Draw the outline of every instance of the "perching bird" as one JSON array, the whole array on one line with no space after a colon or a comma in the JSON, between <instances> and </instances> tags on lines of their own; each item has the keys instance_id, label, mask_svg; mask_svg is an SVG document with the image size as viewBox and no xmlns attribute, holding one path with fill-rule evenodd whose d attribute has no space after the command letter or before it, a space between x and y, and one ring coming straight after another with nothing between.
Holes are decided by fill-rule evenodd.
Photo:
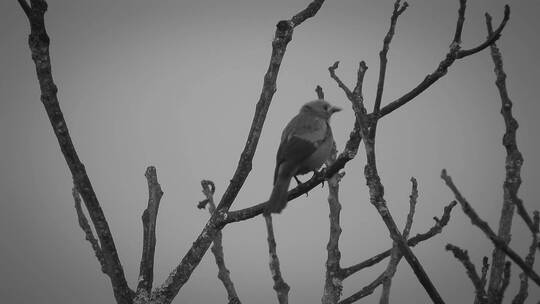
<instances>
[{"instance_id":1,"label":"perching bird","mask_svg":"<svg viewBox=\"0 0 540 304\"><path fill-rule=\"evenodd\" d=\"M287 201L287 194L291 179L301 174L305 174L311 171L315 171L323 165L330 156L333 143L333 137L329 122L330 118L332 114L342 109L333 106L323 100L314 100L303 105L299 112L287 125L283 131L281 138L281 142L276 157L276 165L274 174L273 189L265 213L279 213L285 208Z\"/></svg>"}]
</instances>

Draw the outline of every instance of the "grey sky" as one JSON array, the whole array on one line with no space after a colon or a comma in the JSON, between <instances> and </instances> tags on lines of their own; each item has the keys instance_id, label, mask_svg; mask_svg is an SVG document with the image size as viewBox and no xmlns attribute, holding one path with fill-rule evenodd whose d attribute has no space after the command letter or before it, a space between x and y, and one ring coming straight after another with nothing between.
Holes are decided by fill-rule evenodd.
<instances>
[{"instance_id":1,"label":"grey sky","mask_svg":"<svg viewBox=\"0 0 540 304\"><path fill-rule=\"evenodd\" d=\"M164 193L158 218L155 281L160 284L185 253L209 217L195 206L202 197L200 179L210 179L216 182L218 199L229 183L246 137L269 59L275 24L304 8L308 0L88 1L50 0L46 22L51 41L53 75L59 88L59 99L77 150L85 165L107 217L130 285L136 285L141 248L141 213L147 201L146 166L155 164ZM11 303L114 303L112 291L78 225L71 195L71 179L39 98L39 90L27 43L28 23L16 0L0 2L0 66L4 72L0 84L0 141L1 199L0 228L4 233L0 261L3 276L0 294ZM501 144L504 127L490 54L488 50L455 63L446 76L412 102L380 123L377 146L378 163L389 207L401 227L407 214L411 175L419 180L420 198L411 235L425 231L453 197L438 175L444 167L477 211L495 228L500 213L505 151ZM350 85L354 81L358 61L365 60L368 66L364 88L367 105L372 105L378 71L378 53L389 24L393 1L328 0L317 15L296 29L280 70L275 94L253 163L253 170L232 209L241 208L266 200L270 194L275 155L281 130L303 103L315 98L314 87L320 83L331 103L350 110L349 102L328 75L327 66L340 59L339 76ZM525 159L520 195L530 210L540 208L540 166L538 80L540 44L538 39L540 2L533 0L508 1L512 9L510 21L498 44L503 54L509 92L514 104L514 113L519 122L518 143ZM274 223L284 278L291 286L291 303L317 303L322 295L328 233L327 188L317 188L290 204ZM400 96L434 70L446 53L454 32L458 1L411 0L409 9L400 17L391 47L383 104ZM472 302L473 288L461 265L443 247L448 242L464 247L478 266L483 255L491 256L491 244L456 207L449 225L442 235L413 249L448 303ZM363 260L391 246L386 228L369 202L363 174L364 155L362 151L347 167L341 190L343 210L341 247L344 266ZM242 300L246 303L275 303L269 271L264 220L258 218L224 228L225 259ZM207 254L174 303L220 303L227 299L211 254ZM473 47L485 38L484 12L491 12L497 25L502 16L504 1L469 1L463 38L463 48ZM405 262L400 263L390 297L398 303L425 303L429 300ZM331 121L339 150L343 148L353 123L352 110L340 112ZM383 263L371 271L362 272L345 282L344 297L375 278L387 263ZM512 245L524 255L530 239L521 219L515 218ZM531 286L529 304L540 299L539 287ZM510 285L507 300L514 296L518 285ZM376 302L381 291L376 291L366 302ZM519 271L513 266L514 283Z\"/></svg>"}]
</instances>

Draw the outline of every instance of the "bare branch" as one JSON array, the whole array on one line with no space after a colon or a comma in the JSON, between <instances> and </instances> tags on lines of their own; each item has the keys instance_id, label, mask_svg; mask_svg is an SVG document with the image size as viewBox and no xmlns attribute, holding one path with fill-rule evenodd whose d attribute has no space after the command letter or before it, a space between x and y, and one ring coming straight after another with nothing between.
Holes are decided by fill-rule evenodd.
<instances>
[{"instance_id":1,"label":"bare branch","mask_svg":"<svg viewBox=\"0 0 540 304\"><path fill-rule=\"evenodd\" d=\"M401 0L397 0L394 4L394 8L393 12L391 16L391 20L389 29L384 39L383 43L383 47L379 54L380 62L379 77L378 81L373 113L375 113L376 117L380 109L384 86L385 80L387 60L387 54L389 50L389 46L393 37L395 32L395 28L397 21L398 17L405 11L408 6L408 2L404 2L403 5L399 5Z\"/></svg>"},{"instance_id":2,"label":"bare branch","mask_svg":"<svg viewBox=\"0 0 540 304\"><path fill-rule=\"evenodd\" d=\"M520 286L518 294L515 297L512 302L512 304L523 304L528 296L528 276L524 273L519 274L520 282ZM529 251L525 259L525 263L532 268L534 264L535 260L535 255L539 239L538 238L538 234L533 234L532 240L529 249ZM534 224L537 230L539 228L540 220L540 216L538 211L534 211Z\"/></svg>"},{"instance_id":3,"label":"bare branch","mask_svg":"<svg viewBox=\"0 0 540 304\"><path fill-rule=\"evenodd\" d=\"M373 293L376 288L383 283L383 282L386 276L384 271L373 281L369 284L367 285L359 291L339 302L339 304L350 304L355 302Z\"/></svg>"},{"instance_id":4,"label":"bare branch","mask_svg":"<svg viewBox=\"0 0 540 304\"><path fill-rule=\"evenodd\" d=\"M516 133L518 125L512 114L512 103L508 95L505 79L506 75L503 69L502 55L494 42L490 47L491 51L491 56L495 65L496 82L501 98L501 113L504 119L506 129L503 138L503 144L507 151L505 168L506 174L505 181L503 185L503 203L499 222L498 237L508 245L511 239L511 229L515 206L521 206L521 214L527 224L531 223L527 212L524 209L522 201L518 198L517 194L521 183L521 178L520 174L523 161L523 157L517 146L516 137ZM495 247L492 254L492 263L491 272L488 289L488 300L492 303L501 303L502 297L501 292L503 276L505 267L505 255L503 251ZM486 13L486 24L488 31L488 37L493 36L493 31L491 23L491 16Z\"/></svg>"},{"instance_id":5,"label":"bare branch","mask_svg":"<svg viewBox=\"0 0 540 304\"><path fill-rule=\"evenodd\" d=\"M148 295L151 291L153 282L154 259L156 242L156 232L155 234L157 216L160 202L163 192L157 178L157 173L155 167L149 166L146 170L145 175L148 185L148 191L149 195L147 207L144 211L142 216L143 232L143 250L140 264L139 279L137 289L137 293L145 291Z\"/></svg>"},{"instance_id":6,"label":"bare branch","mask_svg":"<svg viewBox=\"0 0 540 304\"><path fill-rule=\"evenodd\" d=\"M506 74L503 68L502 54L494 42L491 46L491 56L494 62L496 78L496 83L501 99L501 114L504 118L506 130L503 139L503 144L506 149L507 154L506 159L506 176L504 184L504 198L505 204L515 205L519 214L533 234L538 233L538 229L534 227L533 221L526 210L521 199L517 195L521 182L521 178L520 174L523 161L522 155L517 146L516 136L517 130L519 126L512 113L512 102L509 97L506 86ZM490 15L486 13L486 23L489 37L494 34L492 28ZM509 216L513 216L513 206L511 211Z\"/></svg>"},{"instance_id":7,"label":"bare branch","mask_svg":"<svg viewBox=\"0 0 540 304\"><path fill-rule=\"evenodd\" d=\"M81 199L76 187L73 187L72 192L75 204L75 207L78 219L79 225L85 234L85 238L91 245L96 257L100 263L101 269L103 273L107 274L107 270L106 263L104 259L103 254L98 242L94 236L90 226L86 217L82 209L81 203Z\"/></svg>"},{"instance_id":8,"label":"bare branch","mask_svg":"<svg viewBox=\"0 0 540 304\"><path fill-rule=\"evenodd\" d=\"M454 36L453 43L458 45L461 44L461 38L463 26L465 19L466 4L466 0L460 0L460 6L458 12L458 19Z\"/></svg>"},{"instance_id":9,"label":"bare branch","mask_svg":"<svg viewBox=\"0 0 540 304\"><path fill-rule=\"evenodd\" d=\"M402 96L383 107L379 113L378 117L384 117L410 101L428 88L440 78L446 75L449 67L454 63L456 59L460 59L474 54L486 48L491 44L500 38L500 35L506 24L509 18L509 7L505 5L504 19L492 36L484 41L483 43L476 47L468 50L460 50L459 44L452 43L451 47L445 58L440 63L436 70L432 73L426 76L424 80L414 88Z\"/></svg>"},{"instance_id":10,"label":"bare branch","mask_svg":"<svg viewBox=\"0 0 540 304\"><path fill-rule=\"evenodd\" d=\"M35 65L41 93L41 100L45 108L53 130L56 136L62 152L73 178L74 185L83 200L98 237L102 254L108 270L107 274L110 278L117 303L130 303L134 292L128 287L120 260L107 222L84 166L80 160L70 137L69 132L58 101L57 93L58 89L53 80L51 69L51 62L49 52L50 39L45 29L44 15L47 9L47 3L43 0L32 0L30 10L26 1L18 1L28 17L30 25L29 45Z\"/></svg>"},{"instance_id":11,"label":"bare branch","mask_svg":"<svg viewBox=\"0 0 540 304\"><path fill-rule=\"evenodd\" d=\"M199 235L180 263L170 274L166 281L153 293L153 297L169 303L176 295L188 279L210 246L218 231L226 224L224 220L229 209L245 181L252 168L252 161L273 95L276 90L276 81L279 70L287 45L291 41L294 28L309 18L315 15L324 1L320 0L314 0L308 7L289 20L277 22L275 34L272 44L272 52L268 69L264 77L264 82L247 139L234 174L216 209Z\"/></svg>"},{"instance_id":12,"label":"bare branch","mask_svg":"<svg viewBox=\"0 0 540 304\"><path fill-rule=\"evenodd\" d=\"M324 93L322 89L322 87L321 87L318 85L317 85L315 90L317 94L319 100L320 99L324 99Z\"/></svg>"},{"instance_id":13,"label":"bare branch","mask_svg":"<svg viewBox=\"0 0 540 304\"><path fill-rule=\"evenodd\" d=\"M233 283L230 277L230 273L225 264L222 242L222 232L220 230L214 240L211 249L218 267L218 277L222 282L227 292L229 303L242 304L238 296ZM206 199L199 203L197 207L203 210L207 205L210 216L216 209L213 196L215 192L215 186L213 182L209 180L202 180L201 185L203 189L202 191L206 198Z\"/></svg>"},{"instance_id":14,"label":"bare branch","mask_svg":"<svg viewBox=\"0 0 540 304\"><path fill-rule=\"evenodd\" d=\"M275 239L273 229L272 218L270 214L264 214L266 224L267 232L267 238L269 249L269 254L270 260L269 265L274 283L273 287L276 292L279 304L288 304L288 293L290 289L289 285L283 280L280 269L279 259L277 255Z\"/></svg>"},{"instance_id":15,"label":"bare branch","mask_svg":"<svg viewBox=\"0 0 540 304\"><path fill-rule=\"evenodd\" d=\"M442 232L442 228L448 224L450 217L451 211L458 202L452 201L449 205L444 208L443 214L440 220L435 217L435 225L426 232L422 234L418 234L407 241L407 243L410 247L414 247L419 243L429 239L434 236ZM385 251L361 262L352 266L342 269L343 277L344 279L352 275L361 270L374 265L378 263L390 255L392 248Z\"/></svg>"},{"instance_id":16,"label":"bare branch","mask_svg":"<svg viewBox=\"0 0 540 304\"><path fill-rule=\"evenodd\" d=\"M487 303L487 297L484 288L484 284L481 278L476 271L474 264L470 260L467 251L460 248L451 244L447 244L445 250L452 251L453 255L462 263L466 270L467 274L471 280L475 288L476 296L476 301L481 304Z\"/></svg>"},{"instance_id":17,"label":"bare branch","mask_svg":"<svg viewBox=\"0 0 540 304\"><path fill-rule=\"evenodd\" d=\"M456 55L456 59L460 59L477 53L483 50L495 42L500 38L502 31L506 24L509 19L510 11L510 7L507 5L505 5L504 15L501 23L497 29L481 44L476 47L466 50L459 50Z\"/></svg>"},{"instance_id":18,"label":"bare branch","mask_svg":"<svg viewBox=\"0 0 540 304\"><path fill-rule=\"evenodd\" d=\"M27 17L30 18L31 11L31 7L30 6L26 0L18 0L18 2L23 10Z\"/></svg>"},{"instance_id":19,"label":"bare branch","mask_svg":"<svg viewBox=\"0 0 540 304\"><path fill-rule=\"evenodd\" d=\"M441 177L449 188L454 194L457 200L460 204L465 214L470 218L471 222L486 234L486 235L498 249L502 250L507 256L519 266L527 276L533 280L536 284L540 286L540 276L530 267L529 267L517 253L507 246L505 242L496 235L488 224L488 223L481 219L465 198L461 194L453 182L450 176L448 176L445 169L442 169Z\"/></svg>"},{"instance_id":20,"label":"bare branch","mask_svg":"<svg viewBox=\"0 0 540 304\"><path fill-rule=\"evenodd\" d=\"M344 172L342 173L338 173L328 180L328 187L329 193L328 197L330 226L330 234L327 246L327 255L326 268L325 283L322 301L323 304L336 304L339 300L343 288L342 284L341 269L340 267L341 253L339 249L339 241L341 233L340 219L341 205L339 199L339 183L345 174ZM329 165L336 160L337 153L335 144L334 142L331 157L327 163Z\"/></svg>"},{"instance_id":21,"label":"bare branch","mask_svg":"<svg viewBox=\"0 0 540 304\"><path fill-rule=\"evenodd\" d=\"M353 93L341 80L335 73L335 71L338 67L339 65L339 61L335 61L335 63L331 66L328 69L330 73L331 78L335 80L339 87L344 91L346 95L350 100L353 99L354 99L353 94Z\"/></svg>"},{"instance_id":22,"label":"bare branch","mask_svg":"<svg viewBox=\"0 0 540 304\"><path fill-rule=\"evenodd\" d=\"M379 303L384 304L388 304L390 301L390 291L392 283L392 279L394 276L398 265L401 260L402 256L396 243L394 242L392 250L391 257L386 269L385 274L385 278L383 282L383 286L381 295ZM415 212L415 208L417 201L418 196L417 183L416 179L413 177L411 177L412 186L409 203L410 207L407 217L405 226L403 230L403 238L407 240L411 229Z\"/></svg>"}]
</instances>

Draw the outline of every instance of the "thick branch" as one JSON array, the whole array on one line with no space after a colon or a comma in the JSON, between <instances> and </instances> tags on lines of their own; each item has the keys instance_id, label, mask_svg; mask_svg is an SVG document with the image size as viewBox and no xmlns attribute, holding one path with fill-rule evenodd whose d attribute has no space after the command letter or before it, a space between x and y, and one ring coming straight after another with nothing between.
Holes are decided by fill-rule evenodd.
<instances>
[{"instance_id":1,"label":"thick branch","mask_svg":"<svg viewBox=\"0 0 540 304\"><path fill-rule=\"evenodd\" d=\"M341 257L341 253L339 249L339 241L342 230L340 224L340 219L341 205L339 199L339 183L345 174L344 172L342 173L338 173L328 180L328 192L329 190L328 201L329 206L330 234L327 246L327 255L325 281L324 290L322 298L322 304L336 304L339 300L343 288L340 264ZM335 161L337 152L334 142L331 158L328 162L330 164Z\"/></svg>"},{"instance_id":2,"label":"thick branch","mask_svg":"<svg viewBox=\"0 0 540 304\"><path fill-rule=\"evenodd\" d=\"M488 38L481 44L474 48L467 50L460 50L459 44L452 43L451 47L444 60L442 60L436 70L432 73L426 76L424 80L414 88L402 96L383 107L379 113L378 117L384 117L410 101L428 88L440 78L446 75L449 67L454 63L456 59L460 59L474 54L486 48L491 44L500 38L500 35L508 20L510 11L509 6L505 6L504 17L501 23L493 35Z\"/></svg>"},{"instance_id":3,"label":"thick branch","mask_svg":"<svg viewBox=\"0 0 540 304\"><path fill-rule=\"evenodd\" d=\"M144 211L142 216L143 232L143 250L140 264L139 279L137 289L137 293L143 292L150 293L152 288L153 280L154 259L156 242L156 232L155 234L157 216L160 202L163 192L157 178L157 173L155 167L149 166L146 170L145 175L148 185L148 191L149 195L147 207Z\"/></svg>"},{"instance_id":4,"label":"thick branch","mask_svg":"<svg viewBox=\"0 0 540 304\"><path fill-rule=\"evenodd\" d=\"M81 202L81 198L75 186L72 190L72 194L74 199L76 212L77 214L79 225L85 234L85 238L91 245L96 257L101 265L101 269L103 273L107 274L107 268L106 263L104 259L103 254L98 242L94 236L90 226L86 217L82 209Z\"/></svg>"},{"instance_id":5,"label":"thick branch","mask_svg":"<svg viewBox=\"0 0 540 304\"><path fill-rule=\"evenodd\" d=\"M460 204L464 212L470 219L472 223L485 233L487 237L491 240L495 247L501 250L522 269L525 274L530 278L540 287L540 277L532 268L527 265L523 259L502 240L496 235L488 224L488 223L482 220L468 202L461 194L453 182L450 176L448 176L445 169L442 169L441 177L449 188L454 194L456 199Z\"/></svg>"},{"instance_id":6,"label":"thick branch","mask_svg":"<svg viewBox=\"0 0 540 304\"><path fill-rule=\"evenodd\" d=\"M458 260L462 263L466 270L467 274L471 280L475 288L477 302L481 304L487 303L487 297L484 288L484 284L481 278L476 271L474 264L470 260L467 251L460 248L451 244L446 244L446 250L451 251L457 260Z\"/></svg>"},{"instance_id":7,"label":"thick branch","mask_svg":"<svg viewBox=\"0 0 540 304\"><path fill-rule=\"evenodd\" d=\"M29 20L31 31L28 42L35 65L41 92L41 99L62 152L73 178L74 184L84 202L100 243L102 255L108 269L107 274L110 278L117 303L131 303L133 294L127 284L122 266L107 222L84 166L78 156L72 141L57 98L57 87L53 81L49 51L50 40L45 28L44 15L47 9L47 3L43 0L32 0L30 8L25 0L19 1Z\"/></svg>"},{"instance_id":8,"label":"thick branch","mask_svg":"<svg viewBox=\"0 0 540 304\"><path fill-rule=\"evenodd\" d=\"M227 292L229 304L241 304L241 303L233 283L230 277L230 273L225 264L222 242L222 232L219 230L214 240L211 249L218 267L218 277L222 282ZM206 199L200 202L197 207L203 210L207 205L210 216L216 209L213 197L215 190L215 186L213 182L209 180L202 180L201 185L203 189L202 191L206 198Z\"/></svg>"},{"instance_id":9,"label":"thick branch","mask_svg":"<svg viewBox=\"0 0 540 304\"><path fill-rule=\"evenodd\" d=\"M269 250L269 266L274 284L273 288L276 292L279 304L288 304L288 293L290 289L289 285L285 282L281 274L280 267L279 259L277 255L275 239L273 229L272 218L270 214L264 215L267 231L267 239Z\"/></svg>"},{"instance_id":10,"label":"thick branch","mask_svg":"<svg viewBox=\"0 0 540 304\"><path fill-rule=\"evenodd\" d=\"M153 294L153 298L158 298L164 303L170 303L189 278L210 246L217 233L226 224L225 220L227 212L232 204L251 170L253 158L269 106L276 88L276 81L279 70L287 45L291 41L294 28L310 17L314 16L324 1L314 0L306 9L294 16L292 20L278 22L274 38L272 42L272 52L268 69L264 77L263 87L257 105L246 143L235 172L229 184L216 209L202 231L181 261L170 274L166 281Z\"/></svg>"},{"instance_id":11,"label":"thick branch","mask_svg":"<svg viewBox=\"0 0 540 304\"><path fill-rule=\"evenodd\" d=\"M523 304L528 296L528 276L524 273L519 274L520 282L520 286L518 294L515 297L512 302L512 304ZM538 234L533 234L532 240L529 249L529 251L525 259L525 263L532 268L534 264L535 260L535 255L539 239ZM537 230L539 228L540 220L540 216L537 210L534 214L534 224Z\"/></svg>"},{"instance_id":12,"label":"thick branch","mask_svg":"<svg viewBox=\"0 0 540 304\"><path fill-rule=\"evenodd\" d=\"M499 223L498 237L507 244L511 241L511 229L515 206L519 206L518 211L522 216L527 224L532 223L527 213L524 209L522 201L517 195L521 182L520 172L523 161L523 157L517 146L516 137L516 133L518 125L512 114L512 103L508 95L505 79L506 75L503 69L502 55L494 42L490 47L491 51L491 56L495 66L494 70L496 75L496 85L499 91L501 100L501 113L505 122L505 133L503 137L503 144L506 149L506 163L505 167L506 175L503 187L503 203ZM503 276L505 260L505 254L499 248L494 248L492 255L492 263L491 272L488 289L488 298L491 303L501 303L497 299L503 300L500 293ZM492 36L493 32L491 22L491 17L486 13L486 24L488 31L488 36Z\"/></svg>"}]
</instances>

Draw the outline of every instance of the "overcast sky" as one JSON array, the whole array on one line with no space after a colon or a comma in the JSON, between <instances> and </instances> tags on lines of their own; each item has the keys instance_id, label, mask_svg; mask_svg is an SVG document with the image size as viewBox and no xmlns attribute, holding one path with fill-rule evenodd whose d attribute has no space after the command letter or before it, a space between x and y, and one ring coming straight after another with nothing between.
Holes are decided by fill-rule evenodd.
<instances>
[{"instance_id":1,"label":"overcast sky","mask_svg":"<svg viewBox=\"0 0 540 304\"><path fill-rule=\"evenodd\" d=\"M208 219L208 213L195 207L202 198L200 179L211 179L216 183L218 200L231 179L247 135L270 55L276 21L289 18L307 5L308 0L86 1L50 0L45 22L51 39L52 72L59 89L58 97L76 148L85 165L108 220L131 288L136 286L142 241L141 213L147 203L146 166L155 165L164 194L158 216L155 282L160 285L173 267L177 265ZM39 99L39 89L27 42L29 26L16 0L0 1L0 66L3 72L0 83L0 190L1 198L0 227L2 235L0 295L8 303L115 303L112 290L78 224L71 194L71 177ZM501 144L504 127L491 59L488 50L454 63L448 74L415 100L385 118L378 129L377 160L390 211L401 228L407 213L411 176L418 178L420 195L412 235L426 231L453 197L438 175L445 167L472 206L496 229L502 201L505 151ZM339 151L343 148L354 121L349 102L328 75L327 67L337 60L342 61L337 73L352 87L360 59L369 65L364 87L367 106L372 107L378 72L378 53L389 24L393 1L328 0L316 16L297 28L286 53L250 175L232 208L246 207L266 200L270 194L276 153L282 129L304 103L315 98L314 86L321 84L330 102L347 110L333 116L332 126ZM524 157L520 194L529 210L540 209L540 147L538 139L540 106L538 98L540 3L536 0L510 0L511 18L498 44L503 54L508 88L519 124L518 143ZM328 226L327 188L318 187L295 201L273 220L284 279L291 286L290 303L318 303L322 295ZM383 104L404 94L435 69L446 54L454 32L458 1L411 0L409 9L400 17L390 52ZM470 222L457 207L443 234L413 249L447 303L472 303L474 290L462 266L443 247L450 242L468 250L478 269L483 255L491 256L491 244ZM385 225L369 202L363 174L365 155L361 149L356 159L347 164L341 185L342 221L342 266L349 266L392 246ZM265 224L260 217L224 228L225 259L243 303L276 303L268 263ZM227 299L209 251L173 303L224 303ZM501 19L505 1L469 1L463 35L463 48L474 47L486 38L484 12L491 12L497 25ZM426 303L430 301L407 264L402 260L392 288L391 299L395 303ZM372 270L366 270L345 281L343 295L348 296L372 280L387 266L385 261ZM512 245L523 256L531 239L520 218L515 218ZM519 270L513 265L513 283L506 294L508 302L516 293ZM539 287L532 285L528 304L540 300ZM378 302L379 289L365 303Z\"/></svg>"}]
</instances>

